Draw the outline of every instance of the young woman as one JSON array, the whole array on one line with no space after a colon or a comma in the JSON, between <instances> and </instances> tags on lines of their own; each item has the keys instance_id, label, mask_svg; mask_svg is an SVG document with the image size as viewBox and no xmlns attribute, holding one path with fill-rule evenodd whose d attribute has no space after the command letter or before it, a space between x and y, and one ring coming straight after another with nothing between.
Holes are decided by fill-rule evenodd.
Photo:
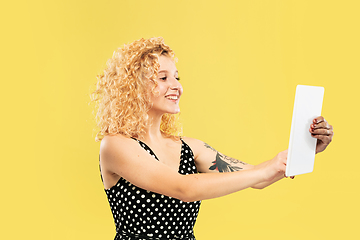
<instances>
[{"instance_id":1,"label":"young woman","mask_svg":"<svg viewBox=\"0 0 360 240\"><path fill-rule=\"evenodd\" d=\"M162 38L151 38L138 40L117 50L108 62L103 74L99 76L95 94L98 105L97 119L100 130L97 138L101 140L100 155L100 165L103 182L114 219L117 233L115 239L194 239L193 230L201 200L223 196L249 187L261 189L283 178L286 164L287 151L280 152L272 159L254 166L224 155L200 140L186 137L179 137L179 129L176 114L180 112L179 101L183 91L175 64L173 51L165 44ZM323 151L332 140L333 132L332 127L321 117L316 117L309 128L309 134L318 139L317 152Z\"/></svg>"}]
</instances>

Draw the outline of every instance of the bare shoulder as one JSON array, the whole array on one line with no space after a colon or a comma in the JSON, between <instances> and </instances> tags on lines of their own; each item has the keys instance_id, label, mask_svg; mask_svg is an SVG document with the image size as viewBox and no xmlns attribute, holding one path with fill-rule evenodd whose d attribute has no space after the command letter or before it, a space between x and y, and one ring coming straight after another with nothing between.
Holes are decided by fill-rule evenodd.
<instances>
[{"instance_id":1,"label":"bare shoulder","mask_svg":"<svg viewBox=\"0 0 360 240\"><path fill-rule=\"evenodd\" d=\"M188 145L192 145L189 147L200 148L206 148L216 151L216 150L211 147L211 146L204 142L198 139L187 137L182 137L182 138Z\"/></svg>"},{"instance_id":2,"label":"bare shoulder","mask_svg":"<svg viewBox=\"0 0 360 240\"><path fill-rule=\"evenodd\" d=\"M203 143L202 141L197 139L184 136L181 138L188 144L196 145L203 144Z\"/></svg>"},{"instance_id":3,"label":"bare shoulder","mask_svg":"<svg viewBox=\"0 0 360 240\"><path fill-rule=\"evenodd\" d=\"M202 141L198 139L187 137L182 137L183 140L189 145L192 150L194 154L195 159L199 158L198 157L205 148L207 144Z\"/></svg>"},{"instance_id":4,"label":"bare shoulder","mask_svg":"<svg viewBox=\"0 0 360 240\"><path fill-rule=\"evenodd\" d=\"M108 135L104 137L101 141L100 147L100 151L107 151L111 149L113 149L114 146L118 146L121 147L125 145L131 145L131 143L135 141L132 139L119 134L117 135Z\"/></svg>"},{"instance_id":5,"label":"bare shoulder","mask_svg":"<svg viewBox=\"0 0 360 240\"><path fill-rule=\"evenodd\" d=\"M126 149L134 145L135 141L132 139L121 135L117 135L109 136L109 135L104 137L101 141L100 148L100 155L103 156L108 156L106 155L122 152L123 149Z\"/></svg>"},{"instance_id":6,"label":"bare shoulder","mask_svg":"<svg viewBox=\"0 0 360 240\"><path fill-rule=\"evenodd\" d=\"M117 163L118 164L128 159L128 156L131 152L133 154L140 150L139 149L138 142L133 139L126 137L122 135L114 135L112 136L105 136L102 140L100 146L100 160L101 166L106 168L111 167L114 163L115 159Z\"/></svg>"}]
</instances>

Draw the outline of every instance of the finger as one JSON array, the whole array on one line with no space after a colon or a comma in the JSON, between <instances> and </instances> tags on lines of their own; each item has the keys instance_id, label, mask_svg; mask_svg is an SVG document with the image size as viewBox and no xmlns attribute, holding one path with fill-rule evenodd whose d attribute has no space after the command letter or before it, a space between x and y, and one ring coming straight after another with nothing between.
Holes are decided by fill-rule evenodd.
<instances>
[{"instance_id":1,"label":"finger","mask_svg":"<svg viewBox=\"0 0 360 240\"><path fill-rule=\"evenodd\" d=\"M314 129L310 128L310 130L309 130L312 135L322 135L329 136L333 134L333 131L328 129Z\"/></svg>"},{"instance_id":2,"label":"finger","mask_svg":"<svg viewBox=\"0 0 360 240\"><path fill-rule=\"evenodd\" d=\"M319 122L321 123L315 124L316 123L311 124L311 128L318 129L322 128L326 129L330 129L328 130L332 129L332 126L325 121L323 122Z\"/></svg>"},{"instance_id":3,"label":"finger","mask_svg":"<svg viewBox=\"0 0 360 240\"><path fill-rule=\"evenodd\" d=\"M318 124L316 123L324 122L325 121L324 117L320 116L318 118L317 116L314 120L313 118L313 123Z\"/></svg>"},{"instance_id":4,"label":"finger","mask_svg":"<svg viewBox=\"0 0 360 240\"><path fill-rule=\"evenodd\" d=\"M332 136L330 135L331 136L319 135L313 135L311 136L319 140L325 144L328 145L332 140Z\"/></svg>"}]
</instances>

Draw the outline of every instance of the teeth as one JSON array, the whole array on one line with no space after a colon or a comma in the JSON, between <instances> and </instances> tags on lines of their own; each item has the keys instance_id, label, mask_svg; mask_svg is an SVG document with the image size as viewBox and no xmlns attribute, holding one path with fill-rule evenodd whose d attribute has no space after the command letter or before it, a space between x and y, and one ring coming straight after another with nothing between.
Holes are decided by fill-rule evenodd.
<instances>
[{"instance_id":1,"label":"teeth","mask_svg":"<svg viewBox=\"0 0 360 240\"><path fill-rule=\"evenodd\" d=\"M177 100L178 98L178 96L166 96L166 98L174 100Z\"/></svg>"}]
</instances>

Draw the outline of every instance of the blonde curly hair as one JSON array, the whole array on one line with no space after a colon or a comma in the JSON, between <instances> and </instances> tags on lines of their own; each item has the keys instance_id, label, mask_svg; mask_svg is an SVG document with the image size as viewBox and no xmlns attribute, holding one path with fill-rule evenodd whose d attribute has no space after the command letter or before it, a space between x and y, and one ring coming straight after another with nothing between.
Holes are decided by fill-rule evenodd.
<instances>
[{"instance_id":1,"label":"blonde curly hair","mask_svg":"<svg viewBox=\"0 0 360 240\"><path fill-rule=\"evenodd\" d=\"M141 39L133 42L115 51L112 58L108 60L107 65L103 73L97 76L97 82L96 89L92 95L92 100L97 104L97 111L96 118L97 124L100 129L96 137L96 141L102 140L104 136L109 135L121 134L128 137L142 139L147 128L152 124L147 113L152 106L150 99L151 94L157 95L156 87L157 85L156 79L160 65L159 64L159 58L161 55L169 57L175 61L175 56L173 51L164 42L164 38L158 37L159 38ZM161 121L160 129L165 136L177 138L180 134L181 130L178 119L178 114L163 114Z\"/></svg>"}]
</instances>

